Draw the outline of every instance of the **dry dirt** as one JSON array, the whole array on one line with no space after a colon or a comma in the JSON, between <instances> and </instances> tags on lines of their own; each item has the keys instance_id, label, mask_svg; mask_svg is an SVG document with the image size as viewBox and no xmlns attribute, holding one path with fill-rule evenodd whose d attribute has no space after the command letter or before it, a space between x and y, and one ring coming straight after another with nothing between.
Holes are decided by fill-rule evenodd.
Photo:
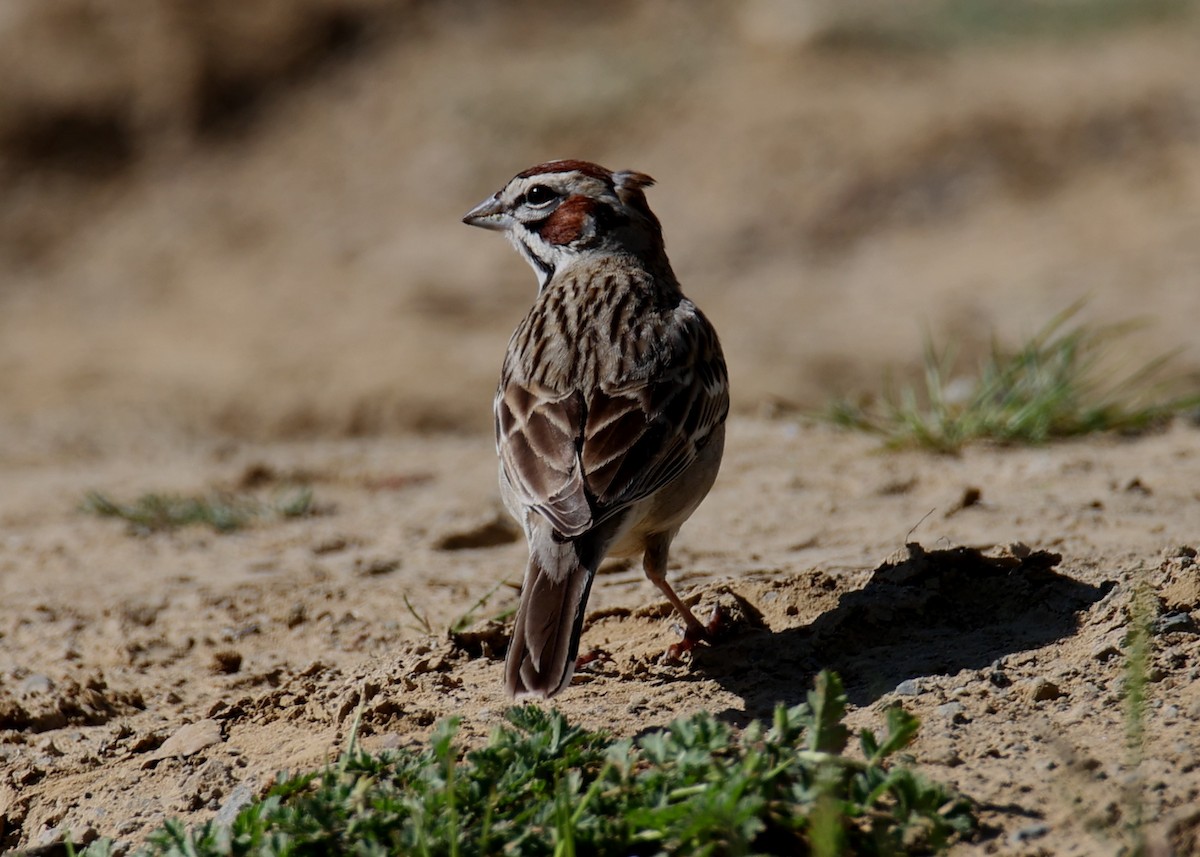
<instances>
[{"instance_id":1,"label":"dry dirt","mask_svg":"<svg viewBox=\"0 0 1200 857\"><path fill-rule=\"evenodd\" d=\"M506 339L531 297L533 278L502 240L458 225L459 216L521 167L565 154L647 171L678 274L722 332L736 389L725 465L715 489L676 543L671 578L705 610L719 601L746 620L682 665L659 662L675 634L670 614L635 567L604 567L583 642L598 655L556 703L574 720L627 735L705 707L738 724L803 698L817 669L836 668L846 680L854 726L877 726L896 701L923 717L914 762L979 801L986 832L958 854L1114 854L1140 800L1158 853L1200 854L1200 428L1185 420L1145 438L1101 438L1032 449L973 448L957 458L879 450L876 441L801 420L795 409L869 390L918 366L923 326L975 354L993 335L1012 343L1081 296L1089 322L1149 322L1121 345L1124 368L1177 345L1179 370L1200 378L1195 332L1200 313L1200 31L1194 17L1059 40L968 41L934 51L820 38L822 18L795 20L781 3L693 4L658 2L598 14L536 3L509 18L467 2L393 21L346 56L286 83L221 134L161 144L97 178L42 163L5 173L0 231L0 850L103 835L134 843L166 817L227 817L282 770L310 769L339 752L360 697L368 748L418 745L439 717L461 715L467 736L484 736L505 710L494 632L452 640L443 630L468 613L484 620L513 604L525 550L501 518L488 423L491 389ZM89 489L127 500L148 492L246 491L268 500L296 483L312 486L316 514L221 535L200 527L147 535L79 510ZM1127 750L1122 692L1131 594L1140 583L1152 588L1157 613L1143 761Z\"/></svg>"}]
</instances>

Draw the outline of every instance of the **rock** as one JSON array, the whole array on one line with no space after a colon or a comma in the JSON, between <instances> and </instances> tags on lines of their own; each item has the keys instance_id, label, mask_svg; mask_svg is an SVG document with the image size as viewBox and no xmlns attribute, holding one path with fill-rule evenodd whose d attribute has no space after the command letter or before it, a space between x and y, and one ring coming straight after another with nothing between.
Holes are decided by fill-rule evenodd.
<instances>
[{"instance_id":1,"label":"rock","mask_svg":"<svg viewBox=\"0 0 1200 857\"><path fill-rule=\"evenodd\" d=\"M72 845L88 845L100 838L100 834L92 826L88 825L81 830L75 829L67 830L62 827L56 826L43 831L38 837L39 847L22 853L34 855L41 853L50 854L71 853L63 842L69 841Z\"/></svg>"},{"instance_id":2,"label":"rock","mask_svg":"<svg viewBox=\"0 0 1200 857\"><path fill-rule=\"evenodd\" d=\"M212 669L215 673L226 674L235 674L240 671L243 661L243 657L241 653L235 650L222 650L214 653Z\"/></svg>"},{"instance_id":3,"label":"rock","mask_svg":"<svg viewBox=\"0 0 1200 857\"><path fill-rule=\"evenodd\" d=\"M54 688L54 683L48 676L40 674L33 674L26 677L21 683L21 690L23 694L30 695L44 695L50 693Z\"/></svg>"},{"instance_id":4,"label":"rock","mask_svg":"<svg viewBox=\"0 0 1200 857\"><path fill-rule=\"evenodd\" d=\"M222 826L231 826L242 808L249 804L255 796L254 784L249 780L236 785L228 797L218 810L214 818L216 824Z\"/></svg>"},{"instance_id":5,"label":"rock","mask_svg":"<svg viewBox=\"0 0 1200 857\"><path fill-rule=\"evenodd\" d=\"M366 577L373 577L387 575L400 568L401 564L400 559L389 557L380 557L370 558L360 557L355 559L354 566L354 573L359 576Z\"/></svg>"},{"instance_id":6,"label":"rock","mask_svg":"<svg viewBox=\"0 0 1200 857\"><path fill-rule=\"evenodd\" d=\"M1013 683L1006 673L998 669L994 669L988 674L987 678L992 685L998 688L1007 688Z\"/></svg>"},{"instance_id":7,"label":"rock","mask_svg":"<svg viewBox=\"0 0 1200 857\"><path fill-rule=\"evenodd\" d=\"M1058 699L1066 695L1057 684L1043 677L1034 679L1029 686L1028 693L1031 700L1035 702L1048 701Z\"/></svg>"},{"instance_id":8,"label":"rock","mask_svg":"<svg viewBox=\"0 0 1200 857\"><path fill-rule=\"evenodd\" d=\"M183 726L166 740L150 758L155 761L171 757L186 757L194 755L204 749L220 743L224 740L220 723L215 720L205 719Z\"/></svg>"},{"instance_id":9,"label":"rock","mask_svg":"<svg viewBox=\"0 0 1200 857\"><path fill-rule=\"evenodd\" d=\"M928 761L932 764L942 765L948 767L957 767L964 763L962 758L953 747L948 747L940 750L932 752L928 757Z\"/></svg>"},{"instance_id":10,"label":"rock","mask_svg":"<svg viewBox=\"0 0 1200 857\"><path fill-rule=\"evenodd\" d=\"M1186 612L1173 612L1161 616L1154 620L1152 631L1156 635L1160 635L1175 632L1189 633L1193 634L1200 633L1200 629L1190 614Z\"/></svg>"},{"instance_id":11,"label":"rock","mask_svg":"<svg viewBox=\"0 0 1200 857\"><path fill-rule=\"evenodd\" d=\"M961 717L964 707L960 702L953 701L937 706L936 711L938 714L949 719L957 717Z\"/></svg>"},{"instance_id":12,"label":"rock","mask_svg":"<svg viewBox=\"0 0 1200 857\"><path fill-rule=\"evenodd\" d=\"M51 737L47 736L42 741L38 742L38 750L42 753L49 757L61 757L66 754L56 745Z\"/></svg>"},{"instance_id":13,"label":"rock","mask_svg":"<svg viewBox=\"0 0 1200 857\"><path fill-rule=\"evenodd\" d=\"M899 695L904 696L916 696L923 692L917 679L906 679L898 684L894 692Z\"/></svg>"},{"instance_id":14,"label":"rock","mask_svg":"<svg viewBox=\"0 0 1200 857\"><path fill-rule=\"evenodd\" d=\"M1010 842L1015 845L1019 845L1023 843L1028 842L1046 835L1050 829L1049 825L1043 822L1028 825L1017 830L1010 837Z\"/></svg>"},{"instance_id":15,"label":"rock","mask_svg":"<svg viewBox=\"0 0 1200 857\"><path fill-rule=\"evenodd\" d=\"M289 610L284 620L286 627L290 629L304 623L307 619L307 606L302 602L296 602Z\"/></svg>"},{"instance_id":16,"label":"rock","mask_svg":"<svg viewBox=\"0 0 1200 857\"><path fill-rule=\"evenodd\" d=\"M159 749L163 744L165 739L161 733L153 731L141 735L129 744L129 752L132 754L143 753Z\"/></svg>"}]
</instances>

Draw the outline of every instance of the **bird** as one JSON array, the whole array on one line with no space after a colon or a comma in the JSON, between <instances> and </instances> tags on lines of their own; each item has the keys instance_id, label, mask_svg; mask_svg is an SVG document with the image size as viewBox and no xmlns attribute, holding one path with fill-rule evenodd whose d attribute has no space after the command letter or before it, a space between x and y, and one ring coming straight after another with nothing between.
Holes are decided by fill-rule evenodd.
<instances>
[{"instance_id":1,"label":"bird","mask_svg":"<svg viewBox=\"0 0 1200 857\"><path fill-rule=\"evenodd\" d=\"M524 531L530 552L505 663L505 688L510 697L552 698L569 686L575 669L587 601L599 565L605 557L642 557L643 571L684 620L686 647L708 638L710 629L699 621L666 580L669 548L680 528L710 492L722 460L729 401L728 371L718 336L710 321L683 292L667 257L660 222L648 205L644 190L655 182L649 175L631 170L613 171L583 159L549 161L522 171L462 219L468 225L504 232L538 277L537 297L509 341L493 406L502 503Z\"/></svg>"}]
</instances>

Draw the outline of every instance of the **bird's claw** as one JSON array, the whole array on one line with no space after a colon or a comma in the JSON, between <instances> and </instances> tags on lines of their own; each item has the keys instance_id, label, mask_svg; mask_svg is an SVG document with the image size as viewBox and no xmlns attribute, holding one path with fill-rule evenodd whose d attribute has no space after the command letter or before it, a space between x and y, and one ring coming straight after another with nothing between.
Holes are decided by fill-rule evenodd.
<instances>
[{"instance_id":1,"label":"bird's claw","mask_svg":"<svg viewBox=\"0 0 1200 857\"><path fill-rule=\"evenodd\" d=\"M707 623L703 625L689 623L680 641L669 646L664 655L664 662L669 663L677 663L681 661L684 654L691 652L696 646L703 642L711 645L715 640L725 624L725 612L718 603L713 608Z\"/></svg>"}]
</instances>

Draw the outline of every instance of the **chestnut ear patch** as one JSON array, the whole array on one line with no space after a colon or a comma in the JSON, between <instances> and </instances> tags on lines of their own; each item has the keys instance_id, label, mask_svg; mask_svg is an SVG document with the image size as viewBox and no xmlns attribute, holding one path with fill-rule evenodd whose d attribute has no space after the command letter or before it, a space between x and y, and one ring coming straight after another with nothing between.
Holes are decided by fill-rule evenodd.
<instances>
[{"instance_id":1,"label":"chestnut ear patch","mask_svg":"<svg viewBox=\"0 0 1200 857\"><path fill-rule=\"evenodd\" d=\"M588 220L592 218L598 204L594 199L577 195L565 199L543 223L539 232L543 240L552 245L561 246L570 244L580 239L586 232Z\"/></svg>"}]
</instances>

